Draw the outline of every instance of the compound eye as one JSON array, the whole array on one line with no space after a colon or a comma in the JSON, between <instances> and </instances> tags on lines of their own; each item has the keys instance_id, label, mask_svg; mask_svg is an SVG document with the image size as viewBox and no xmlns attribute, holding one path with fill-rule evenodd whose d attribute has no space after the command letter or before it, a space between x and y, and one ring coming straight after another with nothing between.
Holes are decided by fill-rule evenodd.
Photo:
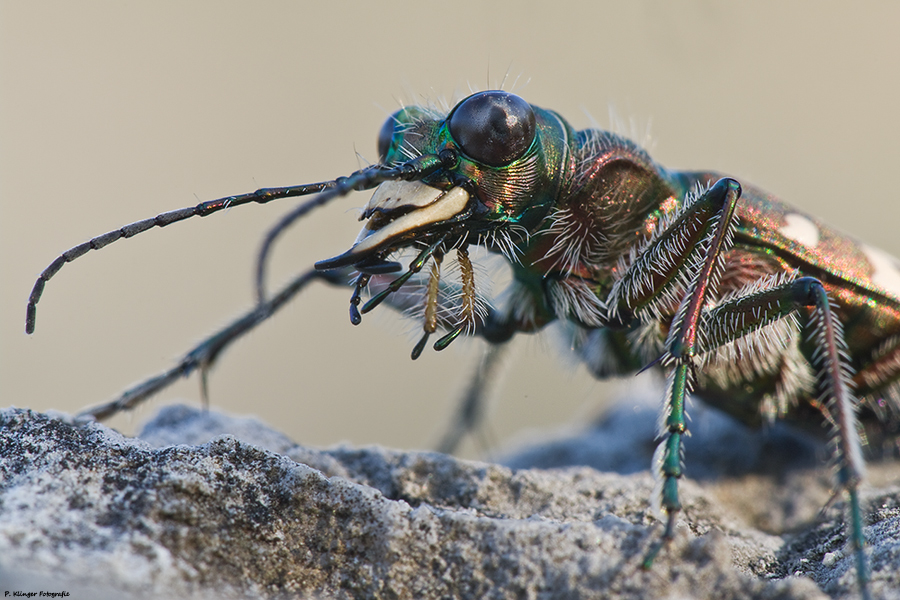
<instances>
[{"instance_id":1,"label":"compound eye","mask_svg":"<svg viewBox=\"0 0 900 600\"><path fill-rule=\"evenodd\" d=\"M522 156L532 144L535 134L535 116L531 106L521 98L513 94L500 91L487 91L475 94L465 99L454 109L449 121L450 132L464 153L476 161L495 167L506 166Z\"/></svg>"},{"instance_id":2,"label":"compound eye","mask_svg":"<svg viewBox=\"0 0 900 600\"><path fill-rule=\"evenodd\" d=\"M397 114L401 111L397 111L386 120L381 129L378 135L377 147L380 160L383 164L385 162L392 143L397 118Z\"/></svg>"}]
</instances>

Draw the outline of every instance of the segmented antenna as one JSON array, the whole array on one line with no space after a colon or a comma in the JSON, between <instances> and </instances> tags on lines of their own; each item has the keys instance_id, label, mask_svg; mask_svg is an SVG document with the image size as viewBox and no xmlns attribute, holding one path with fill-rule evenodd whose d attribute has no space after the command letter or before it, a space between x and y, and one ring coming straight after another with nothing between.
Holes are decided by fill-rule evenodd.
<instances>
[{"instance_id":1,"label":"segmented antenna","mask_svg":"<svg viewBox=\"0 0 900 600\"><path fill-rule=\"evenodd\" d=\"M314 208L321 206L333 199L351 192L373 188L387 180L416 180L424 178L443 167L450 160L436 155L422 155L402 164L391 167L375 165L359 170L348 176L325 182L274 188L263 188L246 194L226 197L201 203L195 206L162 213L152 218L142 220L93 238L64 252L40 274L32 289L26 308L26 333L31 334L35 330L36 308L47 282L67 263L71 262L90 251L102 248L120 239L129 238L152 228L161 227L196 216L206 216L228 208L250 203L264 204L277 199L320 193L316 197L294 209L282 222L284 226L269 234L273 240L282 229Z\"/></svg>"}]
</instances>

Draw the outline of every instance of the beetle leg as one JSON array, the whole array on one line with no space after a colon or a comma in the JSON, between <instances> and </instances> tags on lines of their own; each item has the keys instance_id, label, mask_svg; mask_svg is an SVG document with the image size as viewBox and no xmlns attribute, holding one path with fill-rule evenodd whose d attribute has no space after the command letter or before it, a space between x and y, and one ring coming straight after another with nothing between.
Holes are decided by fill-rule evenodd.
<instances>
[{"instance_id":1,"label":"beetle leg","mask_svg":"<svg viewBox=\"0 0 900 600\"><path fill-rule=\"evenodd\" d=\"M810 325L815 351L813 359L819 368L818 378L820 391L820 404L834 423L833 440L839 487L847 492L850 504L850 519L851 539L857 561L858 582L864 598L868 596L867 584L868 571L864 548L864 539L858 487L864 476L865 468L857 428L856 409L858 402L853 398L851 372L847 360L848 353L840 321L834 316L826 291L821 282L813 278L802 278L794 282L801 286L797 291L798 295L805 294L805 304L814 308Z\"/></svg>"},{"instance_id":2,"label":"beetle leg","mask_svg":"<svg viewBox=\"0 0 900 600\"><path fill-rule=\"evenodd\" d=\"M674 364L666 394L662 438L654 458L654 466L659 469L662 507L668 516L662 538L653 546L644 559L643 566L649 568L662 546L673 539L677 515L682 507L679 497L677 483L683 473L682 457L683 453L682 440L687 434L685 402L693 383L694 361L699 349L698 336L702 313L709 297L714 295L723 266L724 252L730 248L734 226L734 215L741 189L735 180L722 179L704 193L694 206L707 205L719 207L701 230L708 230L700 247L678 270L683 277L685 267L695 271L670 327L663 363ZM647 267L659 270L660 265L653 265L653 260Z\"/></svg>"},{"instance_id":3,"label":"beetle leg","mask_svg":"<svg viewBox=\"0 0 900 600\"><path fill-rule=\"evenodd\" d=\"M859 404L853 393L854 382L847 357L847 349L840 321L835 316L825 288L819 280L811 277L803 277L793 281L731 300L709 311L705 332L710 349L740 338L778 319L794 314L803 307L812 308L811 314L806 324L814 348L812 360L818 371L817 377L820 396L817 404L833 427L834 459L837 470L837 488L847 492L850 506L850 536L857 562L858 579L863 593L863 598L867 596L868 569L864 549L864 540L858 486L864 477L865 469L855 411Z\"/></svg>"},{"instance_id":4,"label":"beetle leg","mask_svg":"<svg viewBox=\"0 0 900 600\"><path fill-rule=\"evenodd\" d=\"M652 239L614 284L606 303L610 310L609 318L612 323L627 323L637 319L650 320L661 318L664 311L677 303L678 308L671 323L661 363L674 367L670 374L660 432L661 441L654 458L654 466L660 476L662 507L668 517L663 535L645 557L643 567L649 568L662 546L673 538L677 514L681 509L677 481L682 475L682 440L687 434L685 400L691 390L695 357L699 352L698 335L703 311L708 299L714 296L723 267L724 254L731 246L735 222L735 209L742 189L734 179L721 179L699 196L685 200L685 207L672 223Z\"/></svg>"}]
</instances>

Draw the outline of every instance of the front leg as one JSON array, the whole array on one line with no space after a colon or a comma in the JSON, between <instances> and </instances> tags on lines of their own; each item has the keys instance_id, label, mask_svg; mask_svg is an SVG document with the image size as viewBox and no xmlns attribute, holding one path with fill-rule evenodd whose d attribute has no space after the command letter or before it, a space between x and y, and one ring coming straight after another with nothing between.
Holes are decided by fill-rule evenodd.
<instances>
[{"instance_id":1,"label":"front leg","mask_svg":"<svg viewBox=\"0 0 900 600\"><path fill-rule=\"evenodd\" d=\"M671 223L650 241L631 262L614 285L607 300L610 324L626 324L638 320L663 322L672 306L679 306L671 322L663 356L656 360L675 367L670 374L661 422L661 442L654 459L654 466L660 478L661 489L657 495L667 516L664 534L645 557L644 567L649 568L662 546L673 538L677 515L681 508L677 483L682 474L682 441L687 432L685 409L685 398L691 390L694 362L698 347L698 330L702 308L715 291L722 268L724 253L730 248L733 236L736 204L741 192L740 185L733 179L722 179L700 195L686 198L684 207Z\"/></svg>"},{"instance_id":2,"label":"front leg","mask_svg":"<svg viewBox=\"0 0 900 600\"><path fill-rule=\"evenodd\" d=\"M735 209L742 189L734 179L722 179L695 199L688 199L681 215L645 248L613 288L608 301L612 315L633 314L639 318L649 316L659 318L666 303L672 303L674 293L683 294L674 317L671 322L662 363L675 366L670 374L662 418L661 441L654 460L655 468L659 468L661 504L668 517L662 538L645 557L644 566L649 568L662 546L674 537L674 529L678 513L681 509L677 482L683 474L682 455L682 442L687 433L685 400L691 390L695 357L699 349L698 331L705 305L714 294L722 271L725 252L731 247L735 223Z\"/></svg>"}]
</instances>

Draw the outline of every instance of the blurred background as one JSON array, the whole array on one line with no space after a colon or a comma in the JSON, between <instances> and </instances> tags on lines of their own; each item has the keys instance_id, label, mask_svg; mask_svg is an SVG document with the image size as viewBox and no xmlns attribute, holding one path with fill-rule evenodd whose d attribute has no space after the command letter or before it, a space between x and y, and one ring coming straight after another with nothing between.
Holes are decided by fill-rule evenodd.
<instances>
[{"instance_id":1,"label":"blurred background","mask_svg":"<svg viewBox=\"0 0 900 600\"><path fill-rule=\"evenodd\" d=\"M315 182L347 174L361 165L356 153L374 162L377 130L399 103L457 96L502 85L539 106L555 109L577 127L608 126L610 108L642 137L649 127L652 156L666 167L717 170L755 184L892 254L900 256L900 209L896 182L900 120L900 4L827 2L599 2L558 9L541 2L294 3L168 2L0 3L0 404L71 412L112 398L131 384L165 369L193 344L253 304L252 268L261 236L295 201L248 206L144 233L68 264L48 285L39 308L36 335L24 335L25 303L36 276L63 251L98 234L162 212L261 187ZM378 311L353 328L347 317L348 291L317 285L223 356L210 379L212 405L232 413L257 415L303 444L328 445L343 441L411 448L434 447L485 347L479 341L461 340L442 353L427 351L413 364L408 324L388 309ZM551 334L519 338L489 408L489 432L497 440L584 425L615 400L629 402L636 378L609 386L592 381ZM345 251L359 230L355 211L368 197L360 193L335 203L298 224L276 247L270 280L274 286L317 261ZM163 404L178 401L200 404L197 377L171 387L144 407L111 423L131 432ZM477 456L480 447L469 442L462 453Z\"/></svg>"}]
</instances>

